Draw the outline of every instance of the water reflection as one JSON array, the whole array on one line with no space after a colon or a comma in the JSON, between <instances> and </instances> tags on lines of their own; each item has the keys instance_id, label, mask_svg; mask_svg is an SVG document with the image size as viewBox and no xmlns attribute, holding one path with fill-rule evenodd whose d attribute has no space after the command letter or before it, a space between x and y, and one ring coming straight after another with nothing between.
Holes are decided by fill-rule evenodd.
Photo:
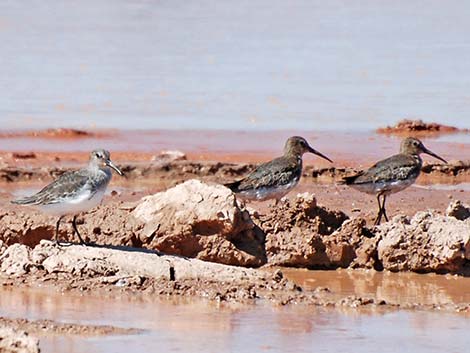
<instances>
[{"instance_id":1,"label":"water reflection","mask_svg":"<svg viewBox=\"0 0 470 353\"><path fill-rule=\"evenodd\" d=\"M353 270L323 271L312 271L300 269L282 269L285 275L307 289L314 289L318 287L327 287L340 297L347 295L354 295L372 297L392 303L405 304L419 303L428 304L451 304L470 303L470 278L466 278L450 275L423 274L409 273L399 273Z\"/></svg>"},{"instance_id":2,"label":"water reflection","mask_svg":"<svg viewBox=\"0 0 470 353\"><path fill-rule=\"evenodd\" d=\"M327 352L331 351L392 352L399 351L428 352L459 351L466 343L470 322L464 315L430 312L396 312L364 311L348 309L336 310L298 306L278 307L267 305L230 305L191 299L177 298L160 299L143 294L130 296L113 295L108 297L100 295L61 293L36 289L26 290L2 288L0 298L0 315L9 317L46 318L64 322L104 324L145 329L144 333L136 335L99 337L57 336L41 337L42 351L48 353L63 353L108 352L119 353L156 351L227 352L250 352L257 351L280 352ZM334 290L341 290L344 296L350 291L369 292L378 285L376 292L383 297L405 291L404 297L418 295L437 289L432 285L434 278L425 276L424 282L432 282L428 288L424 286L406 291L407 278L399 279L395 288L382 284L392 279L380 278L370 274L356 276L340 272L320 273L314 284L327 284ZM462 292L468 291L464 285ZM437 300L444 299L438 295ZM447 298L453 296L447 293Z\"/></svg>"}]
</instances>

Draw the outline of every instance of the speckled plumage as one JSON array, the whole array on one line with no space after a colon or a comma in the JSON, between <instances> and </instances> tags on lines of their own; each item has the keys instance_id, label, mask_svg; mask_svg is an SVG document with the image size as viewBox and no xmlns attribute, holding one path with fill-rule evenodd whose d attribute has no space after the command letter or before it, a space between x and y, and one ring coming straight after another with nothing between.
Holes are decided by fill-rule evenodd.
<instances>
[{"instance_id":1,"label":"speckled plumage","mask_svg":"<svg viewBox=\"0 0 470 353\"><path fill-rule=\"evenodd\" d=\"M344 178L344 182L348 185L362 192L376 195L378 201L379 209L375 224L379 224L383 215L388 222L388 220L385 209L385 202L388 195L401 191L410 186L415 182L420 173L422 165L422 160L419 153L426 153L446 163L446 161L425 147L420 140L410 137L402 141L399 154L387 158L378 162L368 169L360 172L355 175ZM382 196L383 202L379 201Z\"/></svg>"},{"instance_id":2,"label":"speckled plumage","mask_svg":"<svg viewBox=\"0 0 470 353\"><path fill-rule=\"evenodd\" d=\"M388 195L402 190L408 186L412 185L419 175L422 165L422 161L419 155L410 155L398 154L380 161L367 170L350 177L345 178L346 184L361 191L374 195L378 193Z\"/></svg>"},{"instance_id":3,"label":"speckled plumage","mask_svg":"<svg viewBox=\"0 0 470 353\"><path fill-rule=\"evenodd\" d=\"M256 169L243 179L225 185L243 199L261 201L272 199L278 200L284 196L298 184L302 173L302 157L304 153L309 152L316 154L330 161L330 159L317 151L310 147L305 139L297 136L293 136L287 140L284 150L284 155L268 162L259 165Z\"/></svg>"},{"instance_id":4,"label":"speckled plumage","mask_svg":"<svg viewBox=\"0 0 470 353\"><path fill-rule=\"evenodd\" d=\"M81 198L92 199L101 189L106 188L111 178L111 173L109 168L106 170L85 168L77 171L72 171L64 173L57 179L45 187L40 191L34 195L20 199L11 201L16 204L39 206L45 206L55 204L63 204ZM62 214L68 214L66 212Z\"/></svg>"},{"instance_id":5,"label":"speckled plumage","mask_svg":"<svg viewBox=\"0 0 470 353\"><path fill-rule=\"evenodd\" d=\"M65 173L34 195L11 201L15 204L33 206L46 213L59 216L59 219L56 225L56 239L57 241L58 230L61 219L66 215L72 214L74 216L72 224L82 244L84 242L79 233L76 226L76 214L87 211L92 208L100 204L104 195L106 188L112 177L111 167L122 176L122 172L111 162L109 152L105 150L100 149L92 152L88 166L82 169Z\"/></svg>"},{"instance_id":6,"label":"speckled plumage","mask_svg":"<svg viewBox=\"0 0 470 353\"><path fill-rule=\"evenodd\" d=\"M299 183L302 171L302 157L282 156L271 161L260 165L251 173L245 178L233 183L225 185L243 198L250 200L256 200L261 201L269 199L280 199Z\"/></svg>"}]
</instances>

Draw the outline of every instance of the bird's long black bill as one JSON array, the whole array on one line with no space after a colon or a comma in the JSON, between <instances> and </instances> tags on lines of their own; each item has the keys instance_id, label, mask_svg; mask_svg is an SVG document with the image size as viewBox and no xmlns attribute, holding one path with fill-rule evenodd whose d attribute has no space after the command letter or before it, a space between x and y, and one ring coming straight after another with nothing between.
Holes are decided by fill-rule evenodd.
<instances>
[{"instance_id":1,"label":"bird's long black bill","mask_svg":"<svg viewBox=\"0 0 470 353\"><path fill-rule=\"evenodd\" d=\"M434 158L438 159L447 164L447 161L433 152L427 149L423 151L425 153L429 155L434 157Z\"/></svg>"},{"instance_id":2,"label":"bird's long black bill","mask_svg":"<svg viewBox=\"0 0 470 353\"><path fill-rule=\"evenodd\" d=\"M124 174L111 160L107 160L105 164L114 170L120 175L123 176Z\"/></svg>"},{"instance_id":3,"label":"bird's long black bill","mask_svg":"<svg viewBox=\"0 0 470 353\"><path fill-rule=\"evenodd\" d=\"M333 161L329 158L321 153L310 147L309 149L309 153L310 152L319 156L323 158L324 159L328 160L329 162L333 163Z\"/></svg>"}]
</instances>

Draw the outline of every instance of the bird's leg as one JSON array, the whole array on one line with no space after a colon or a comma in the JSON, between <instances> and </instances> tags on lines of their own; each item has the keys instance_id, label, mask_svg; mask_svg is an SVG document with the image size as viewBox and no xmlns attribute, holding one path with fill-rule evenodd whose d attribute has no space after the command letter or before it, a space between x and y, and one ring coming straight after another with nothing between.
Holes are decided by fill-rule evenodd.
<instances>
[{"instance_id":1,"label":"bird's leg","mask_svg":"<svg viewBox=\"0 0 470 353\"><path fill-rule=\"evenodd\" d=\"M248 203L244 200L240 198L236 198L235 196L235 199L240 209L246 209L246 203Z\"/></svg>"},{"instance_id":2,"label":"bird's leg","mask_svg":"<svg viewBox=\"0 0 470 353\"><path fill-rule=\"evenodd\" d=\"M384 217L387 222L389 221L389 220L386 214L385 205L386 199L386 195L383 195L382 211Z\"/></svg>"},{"instance_id":3,"label":"bird's leg","mask_svg":"<svg viewBox=\"0 0 470 353\"><path fill-rule=\"evenodd\" d=\"M73 218L72 225L74 230L80 241L81 246L82 245L86 245L86 243L82 238L77 228L76 221L77 216L75 215Z\"/></svg>"},{"instance_id":4,"label":"bird's leg","mask_svg":"<svg viewBox=\"0 0 470 353\"><path fill-rule=\"evenodd\" d=\"M377 196L378 206L379 204L379 209L376 220L375 219L374 225L379 225L382 217L383 211L380 198L381 194L378 194Z\"/></svg>"},{"instance_id":5,"label":"bird's leg","mask_svg":"<svg viewBox=\"0 0 470 353\"><path fill-rule=\"evenodd\" d=\"M62 219L65 216L60 216L58 220L57 221L56 226L55 237L55 241L57 245L61 245L59 243L58 237L59 233L59 229L60 223Z\"/></svg>"}]
</instances>

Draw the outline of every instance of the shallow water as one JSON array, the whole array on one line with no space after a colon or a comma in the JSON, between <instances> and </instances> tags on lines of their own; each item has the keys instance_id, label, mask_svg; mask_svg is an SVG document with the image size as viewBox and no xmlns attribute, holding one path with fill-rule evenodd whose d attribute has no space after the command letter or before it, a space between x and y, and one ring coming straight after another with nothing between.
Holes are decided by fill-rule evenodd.
<instances>
[{"instance_id":1,"label":"shallow water","mask_svg":"<svg viewBox=\"0 0 470 353\"><path fill-rule=\"evenodd\" d=\"M397 153L400 145L401 137L381 135L373 132L298 131L294 130L274 131L186 130L150 130L144 131L128 130L111 131L105 136L70 139L27 137L6 137L0 139L0 150L5 151L64 152L88 152L94 148L101 148L105 145L108 150L115 152L136 152L157 153L162 150L178 150L188 154L190 159L220 160L229 156L231 162L265 160L280 155L287 138L296 134L300 134L308 140L311 146L334 160L336 166L340 165L369 166L372 162ZM468 160L470 145L452 142L437 141L433 138L423 138L424 143L430 149L448 160ZM321 166L331 166L330 163L312 154L304 154L305 162ZM424 161L437 162L433 158L427 155L423 155ZM26 163L31 160L17 160L16 163Z\"/></svg>"},{"instance_id":2,"label":"shallow water","mask_svg":"<svg viewBox=\"0 0 470 353\"><path fill-rule=\"evenodd\" d=\"M188 298L159 299L144 295L124 296L106 298L85 294L60 293L39 289L25 290L0 288L0 315L9 317L44 318L67 322L116 325L120 327L139 328L146 331L137 335L96 337L64 336L41 336L41 351L46 353L111 352L181 351L202 352L251 352L256 351L279 352L334 352L340 351L383 352L461 352L468 342L468 333L470 322L465 314L411 311L386 312L377 310L306 308L302 306L273 307L262 303L258 305L221 304ZM437 280L420 275L398 276L394 274L380 275L381 281L371 279L371 274L359 271L307 271L289 270L287 276L313 280L317 278L315 285L325 285L345 295L353 293L362 294L356 283L368 278L368 292L381 287L379 283L388 282L388 292L398 298L402 293L410 300L410 288L420 287L425 283L442 282L455 289L460 288L464 298L452 297L452 300L468 300L468 279L434 276ZM424 290L415 292L415 299L429 298ZM438 287L427 287L428 291L440 291ZM352 283L355 289L350 293Z\"/></svg>"},{"instance_id":3,"label":"shallow water","mask_svg":"<svg viewBox=\"0 0 470 353\"><path fill-rule=\"evenodd\" d=\"M300 269L290 269L286 268L281 270L286 277L294 281L307 290L312 290L318 287L326 287L339 296L352 295L364 297L373 297L391 303L403 305L420 303L441 305L448 304L456 305L470 303L470 278L465 278L453 275L419 274L409 272L393 273L386 271L382 272L362 270L311 271Z\"/></svg>"},{"instance_id":4,"label":"shallow water","mask_svg":"<svg viewBox=\"0 0 470 353\"><path fill-rule=\"evenodd\" d=\"M293 0L217 2L207 0L182 2L143 0L111 0L53 1L26 0L0 2L0 40L3 45L0 61L0 120L3 128L90 127L139 128L295 129L300 131L324 129L362 130L395 123L399 119L410 117L469 127L470 104L468 65L470 54L468 43L470 3L466 2L430 0L409 1L339 0L325 1Z\"/></svg>"},{"instance_id":5,"label":"shallow water","mask_svg":"<svg viewBox=\"0 0 470 353\"><path fill-rule=\"evenodd\" d=\"M435 190L454 191L456 190L462 192L466 191L470 191L470 183L466 182L465 183L451 184L444 184L436 183L438 184L421 185L417 184L413 185L414 187L423 188L429 190Z\"/></svg>"}]
</instances>

